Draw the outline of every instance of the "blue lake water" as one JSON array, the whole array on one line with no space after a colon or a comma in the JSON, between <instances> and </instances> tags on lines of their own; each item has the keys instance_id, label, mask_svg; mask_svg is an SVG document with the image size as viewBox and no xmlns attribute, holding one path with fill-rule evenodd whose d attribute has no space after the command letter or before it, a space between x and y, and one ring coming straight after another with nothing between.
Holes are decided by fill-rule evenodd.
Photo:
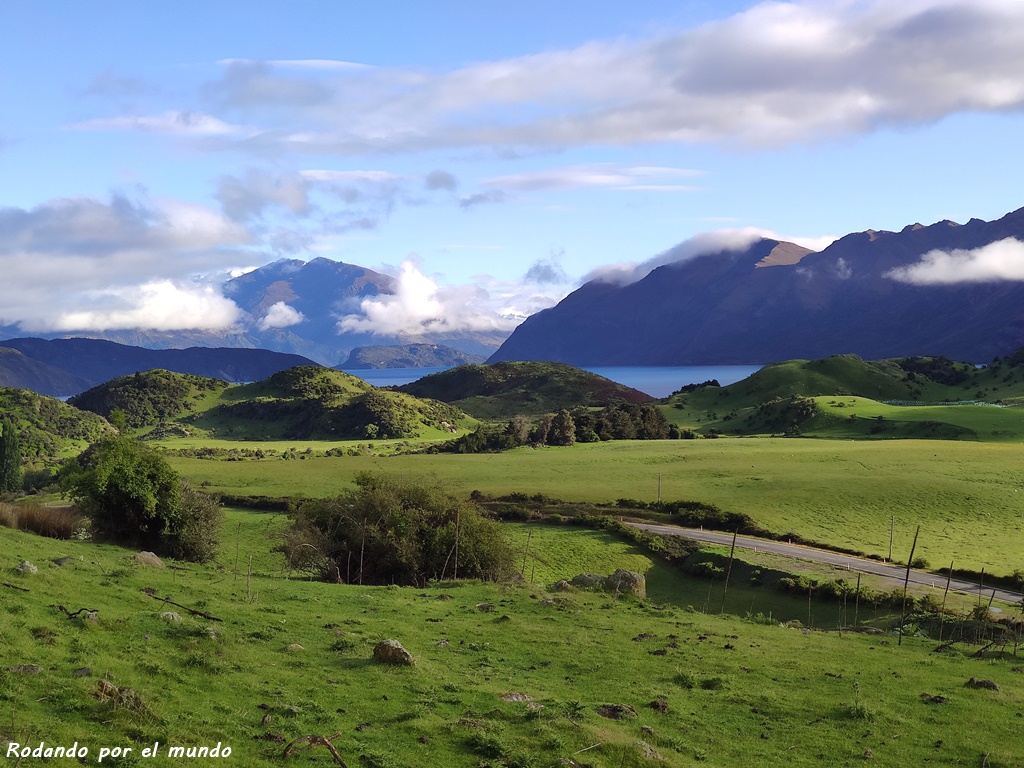
<instances>
[{"instance_id":1,"label":"blue lake water","mask_svg":"<svg viewBox=\"0 0 1024 768\"><path fill-rule=\"evenodd\" d=\"M761 365L728 365L724 366L688 366L674 367L636 366L590 367L585 369L611 380L639 390L655 397L666 397L684 385L715 379L723 386L740 381L760 369ZM376 386L398 386L446 369L437 367L425 368L403 368L348 371L353 375L357 376Z\"/></svg>"}]
</instances>

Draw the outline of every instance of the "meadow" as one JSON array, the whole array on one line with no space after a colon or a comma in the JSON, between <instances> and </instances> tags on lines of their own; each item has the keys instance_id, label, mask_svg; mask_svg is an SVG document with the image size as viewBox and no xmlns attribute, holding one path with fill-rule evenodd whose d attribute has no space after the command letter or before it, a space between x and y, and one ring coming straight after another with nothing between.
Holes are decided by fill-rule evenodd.
<instances>
[{"instance_id":1,"label":"meadow","mask_svg":"<svg viewBox=\"0 0 1024 768\"><path fill-rule=\"evenodd\" d=\"M78 744L91 750L83 764L96 764L100 748L132 748L127 757L103 759L103 766L281 765L285 744L310 733L328 737L348 765L384 768L589 765L595 768L675 766L855 765L869 759L879 765L1019 765L1024 758L1019 735L1024 702L1019 659L1009 657L970 658L971 647L934 653L936 642L916 637L820 632L698 611L652 599L644 602L593 592L549 593L543 584L437 584L426 589L335 585L289 577L273 548L282 515L229 510L220 557L208 566L180 563L161 570L135 564L129 550L90 542L58 541L0 527L0 636L5 656L0 672L0 747ZM632 548L579 530L533 536L553 571L642 565ZM415 655L414 667L388 667L371 662L371 649L383 638L397 638ZM231 758L171 759L167 747L212 747L231 748ZM337 765L323 746L286 762L306 765ZM971 676L994 681L999 691L964 687ZM13 568L24 558L40 567L36 575L16 575ZM153 598L165 597L206 615L200 616ZM25 768L38 760L7 758L6 763ZM155 743L161 744L154 759L140 754Z\"/></svg>"},{"instance_id":2,"label":"meadow","mask_svg":"<svg viewBox=\"0 0 1024 768\"><path fill-rule=\"evenodd\" d=\"M849 441L796 438L724 438L716 440L627 441L534 449L523 448L500 454L457 455L445 454L374 456L312 457L301 460L216 461L169 456L174 469L210 490L239 495L324 497L338 493L360 471L389 472L409 478L437 478L462 495L477 489L496 496L513 492L539 493L569 501L609 502L621 498L656 501L660 485L663 500L693 499L749 515L763 527L780 534L792 532L809 539L882 557L888 556L890 523L895 516L894 558L906 559L918 524L922 528L917 553L937 569L955 560L957 567L1005 575L1024 567L1024 501L1021 497L1021 447L1013 444L948 441ZM308 445L293 444L301 452Z\"/></svg>"}]
</instances>

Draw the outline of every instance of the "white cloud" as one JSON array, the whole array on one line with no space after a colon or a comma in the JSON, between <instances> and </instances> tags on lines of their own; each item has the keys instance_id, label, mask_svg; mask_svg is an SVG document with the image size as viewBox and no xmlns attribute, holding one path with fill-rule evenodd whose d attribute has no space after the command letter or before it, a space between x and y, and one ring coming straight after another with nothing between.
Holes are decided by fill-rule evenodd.
<instances>
[{"instance_id":1,"label":"white cloud","mask_svg":"<svg viewBox=\"0 0 1024 768\"><path fill-rule=\"evenodd\" d=\"M395 183L403 181L408 177L388 172L375 170L359 170L351 171L329 170L304 170L299 173L303 178L313 181L348 184L369 183Z\"/></svg>"},{"instance_id":2,"label":"white cloud","mask_svg":"<svg viewBox=\"0 0 1024 768\"><path fill-rule=\"evenodd\" d=\"M193 204L169 199L133 200L116 194L107 203L90 198L54 199L33 209L1 208L0 216L0 324L18 324L25 330L92 330L133 327L170 329L174 328L223 327L234 322L238 308L220 297L213 287L192 282L191 275L228 270L253 258L244 248L253 241L249 232L216 212Z\"/></svg>"},{"instance_id":3,"label":"white cloud","mask_svg":"<svg viewBox=\"0 0 1024 768\"><path fill-rule=\"evenodd\" d=\"M181 137L229 137L234 136L245 137L254 135L256 131L250 128L231 124L211 115L194 112L170 111L159 115L143 116L122 116L110 118L89 120L71 124L69 128L75 130L98 131L128 131L163 134Z\"/></svg>"},{"instance_id":4,"label":"white cloud","mask_svg":"<svg viewBox=\"0 0 1024 768\"><path fill-rule=\"evenodd\" d=\"M303 313L292 307L283 301L279 301L271 306L266 314L261 320L258 327L262 330L276 329L288 327L301 323L306 319Z\"/></svg>"},{"instance_id":5,"label":"white cloud","mask_svg":"<svg viewBox=\"0 0 1024 768\"><path fill-rule=\"evenodd\" d=\"M210 286L181 286L165 279L136 286L119 287L84 293L81 298L87 307L59 312L51 318L46 315L21 323L26 330L45 331L101 331L140 328L159 330L204 329L222 329L230 327L239 319L241 312L235 304Z\"/></svg>"},{"instance_id":6,"label":"white cloud","mask_svg":"<svg viewBox=\"0 0 1024 768\"><path fill-rule=\"evenodd\" d=\"M918 263L891 270L883 275L896 281L919 285L925 285L1009 281L1024 281L1024 242L1013 238L1006 238L976 249L966 250L958 249L950 251L934 250L923 255Z\"/></svg>"},{"instance_id":7,"label":"white cloud","mask_svg":"<svg viewBox=\"0 0 1024 768\"><path fill-rule=\"evenodd\" d=\"M665 186L651 182L661 179L673 179L700 175L699 171L667 167L637 166L609 163L570 166L495 177L485 180L484 184L491 187L529 191L561 190L578 188L599 187L616 189L673 190L694 189L675 185Z\"/></svg>"},{"instance_id":8,"label":"white cloud","mask_svg":"<svg viewBox=\"0 0 1024 768\"><path fill-rule=\"evenodd\" d=\"M698 234L644 262L626 262L601 266L584 276L583 282L594 280L623 285L640 280L657 267L685 262L697 257L722 253L734 253L743 251L762 238L794 243L818 252L836 240L830 236L813 238L781 235L771 230L753 227L738 228L715 230Z\"/></svg>"},{"instance_id":9,"label":"white cloud","mask_svg":"<svg viewBox=\"0 0 1024 768\"><path fill-rule=\"evenodd\" d=\"M965 112L1000 112L1024 108L1024 3L1019 0L806 0L802 2L763 2L731 17L657 37L589 42L574 48L467 65L448 71L353 67L346 62L230 60L222 77L203 90L207 101L260 127L258 134L213 115L175 112L161 116L96 120L78 125L115 130L156 130L207 137L208 148L244 146L255 151L289 151L344 154L487 146L500 151L652 143L708 143L763 147L867 133L885 125L910 126Z\"/></svg>"},{"instance_id":10,"label":"white cloud","mask_svg":"<svg viewBox=\"0 0 1024 768\"><path fill-rule=\"evenodd\" d=\"M383 294L363 299L360 304L360 313L347 315L339 320L338 325L340 331L366 332L388 336L414 336L426 333L442 333L472 330L510 330L517 322L502 318L487 307L490 297L487 291L476 285L442 287L432 278L422 273L415 263L408 260L402 263L394 294Z\"/></svg>"},{"instance_id":11,"label":"white cloud","mask_svg":"<svg viewBox=\"0 0 1024 768\"><path fill-rule=\"evenodd\" d=\"M271 66L283 68L329 71L349 71L370 69L371 65L341 60L319 59L271 60L265 62L249 59L229 59L221 59L218 63L226 66L264 63Z\"/></svg>"}]
</instances>

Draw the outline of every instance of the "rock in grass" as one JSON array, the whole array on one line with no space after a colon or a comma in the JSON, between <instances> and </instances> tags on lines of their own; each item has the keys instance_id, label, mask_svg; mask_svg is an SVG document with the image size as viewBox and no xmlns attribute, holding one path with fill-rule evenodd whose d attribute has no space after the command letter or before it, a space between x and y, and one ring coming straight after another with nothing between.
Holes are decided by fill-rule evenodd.
<instances>
[{"instance_id":1,"label":"rock in grass","mask_svg":"<svg viewBox=\"0 0 1024 768\"><path fill-rule=\"evenodd\" d=\"M42 666L35 664L19 664L8 667L8 671L21 675L31 675L40 674L43 670Z\"/></svg>"},{"instance_id":2,"label":"rock in grass","mask_svg":"<svg viewBox=\"0 0 1024 768\"><path fill-rule=\"evenodd\" d=\"M34 575L38 573L38 568L29 561L23 560L15 568L16 572L22 575Z\"/></svg>"},{"instance_id":3,"label":"rock in grass","mask_svg":"<svg viewBox=\"0 0 1024 768\"><path fill-rule=\"evenodd\" d=\"M375 662L393 665L414 665L414 659L411 653L405 649L399 641L392 639L388 639L380 642L375 646L373 653L373 658Z\"/></svg>"},{"instance_id":4,"label":"rock in grass","mask_svg":"<svg viewBox=\"0 0 1024 768\"><path fill-rule=\"evenodd\" d=\"M572 585L567 581L563 579L557 582L551 587L551 591L556 592L568 592L572 590Z\"/></svg>"},{"instance_id":5,"label":"rock in grass","mask_svg":"<svg viewBox=\"0 0 1024 768\"><path fill-rule=\"evenodd\" d=\"M1000 687L995 681L987 680L982 680L975 677L971 677L964 686L971 688L999 691Z\"/></svg>"},{"instance_id":6,"label":"rock in grass","mask_svg":"<svg viewBox=\"0 0 1024 768\"><path fill-rule=\"evenodd\" d=\"M138 552L134 557L134 561L138 564L158 568L163 568L165 567L162 561L155 553L147 551Z\"/></svg>"},{"instance_id":7,"label":"rock in grass","mask_svg":"<svg viewBox=\"0 0 1024 768\"><path fill-rule=\"evenodd\" d=\"M605 589L610 592L625 593L630 593L641 599L646 599L646 578L641 574L623 569L619 569L605 580Z\"/></svg>"},{"instance_id":8,"label":"rock in grass","mask_svg":"<svg viewBox=\"0 0 1024 768\"><path fill-rule=\"evenodd\" d=\"M600 575L594 574L579 574L570 581L571 585L583 589L604 588L606 579Z\"/></svg>"},{"instance_id":9,"label":"rock in grass","mask_svg":"<svg viewBox=\"0 0 1024 768\"><path fill-rule=\"evenodd\" d=\"M181 621L183 619L179 613L171 611L165 611L160 614L160 618L169 623L176 623Z\"/></svg>"}]
</instances>

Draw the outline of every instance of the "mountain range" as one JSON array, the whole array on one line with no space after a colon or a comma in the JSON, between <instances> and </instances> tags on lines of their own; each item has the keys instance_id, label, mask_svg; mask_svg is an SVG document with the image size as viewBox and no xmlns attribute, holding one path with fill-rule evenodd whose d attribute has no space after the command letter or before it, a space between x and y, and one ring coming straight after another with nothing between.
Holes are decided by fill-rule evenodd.
<instances>
[{"instance_id":1,"label":"mountain range","mask_svg":"<svg viewBox=\"0 0 1024 768\"><path fill-rule=\"evenodd\" d=\"M1024 281L1005 277L1024 274L1017 262L1024 261L1024 208L991 222L974 219L962 225L946 220L927 226L912 224L899 232L869 231L846 235L818 253L780 240L760 239L743 250L719 250L658 267L629 285L598 279L586 283L555 306L529 317L488 361L549 360L580 366L757 364L851 352L867 359L940 354L954 359L984 362L1024 345Z\"/></svg>"},{"instance_id":2,"label":"mountain range","mask_svg":"<svg viewBox=\"0 0 1024 768\"><path fill-rule=\"evenodd\" d=\"M242 318L233 328L218 331L192 330L163 331L142 329L43 334L47 338L72 336L103 339L127 345L156 349L199 347L220 347L262 349L301 355L327 366L334 366L346 360L352 349L374 345L439 344L464 352L485 357L495 351L508 334L500 331L476 331L412 334L393 336L340 330L337 323L344 315L357 314L364 299L395 293L397 286L394 278L363 267L320 257L306 262L294 259L282 259L229 280L222 290L242 311ZM0 338L22 336L23 332L16 326L0 326Z\"/></svg>"},{"instance_id":3,"label":"mountain range","mask_svg":"<svg viewBox=\"0 0 1024 768\"><path fill-rule=\"evenodd\" d=\"M219 379L232 382L246 382L260 380L280 371L299 366L314 365L313 361L300 356L259 349L200 348L156 350L130 346L99 339L60 339L18 338L0 342L0 386L29 389L41 394L59 397L73 395L114 378L137 372L158 369Z\"/></svg>"}]
</instances>

